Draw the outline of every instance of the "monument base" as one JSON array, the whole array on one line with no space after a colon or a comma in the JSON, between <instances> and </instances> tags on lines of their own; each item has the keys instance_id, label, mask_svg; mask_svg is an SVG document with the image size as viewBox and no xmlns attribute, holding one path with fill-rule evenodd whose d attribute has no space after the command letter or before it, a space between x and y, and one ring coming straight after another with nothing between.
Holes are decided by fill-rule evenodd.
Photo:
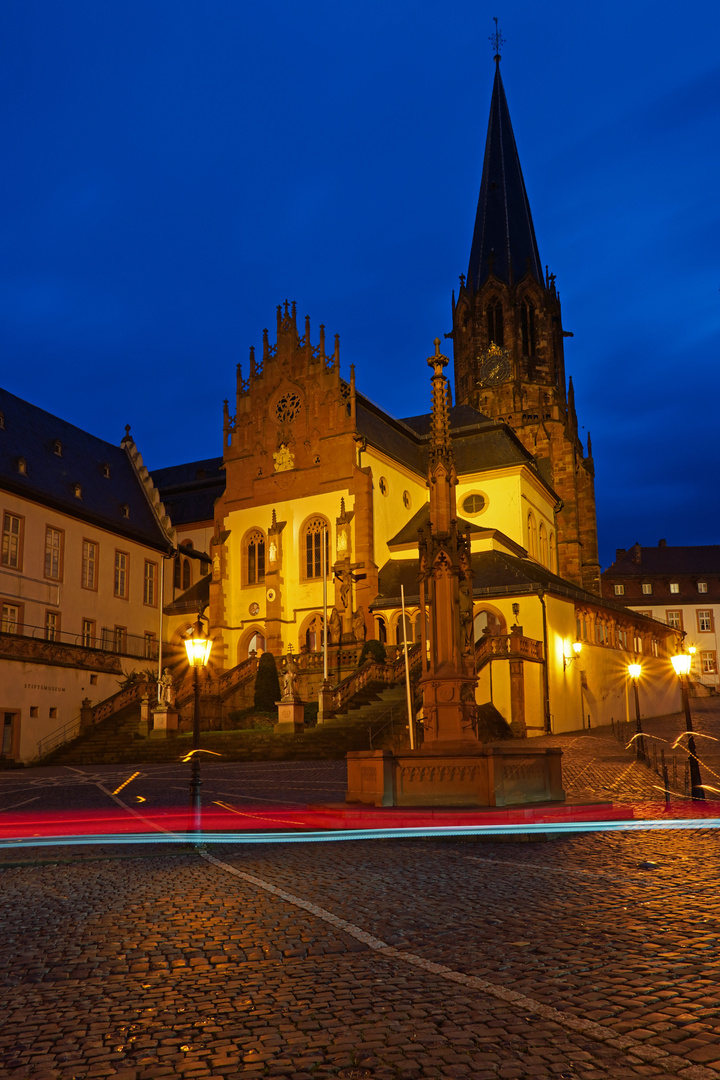
<instances>
[{"instance_id":1,"label":"monument base","mask_svg":"<svg viewBox=\"0 0 720 1080\"><path fill-rule=\"evenodd\" d=\"M152 710L153 727L149 734L150 738L160 738L171 737L177 734L178 728L178 712L171 706L162 705Z\"/></svg>"},{"instance_id":2,"label":"monument base","mask_svg":"<svg viewBox=\"0 0 720 1080\"><path fill-rule=\"evenodd\" d=\"M301 701L282 701L277 703L278 711L278 720L273 729L276 734L293 734L303 732L305 724L304 721L304 703Z\"/></svg>"},{"instance_id":3,"label":"monument base","mask_svg":"<svg viewBox=\"0 0 720 1080\"><path fill-rule=\"evenodd\" d=\"M346 801L379 806L397 806L500 807L533 803L566 801L562 785L561 750L557 748L539 748L517 743L481 744L474 742L437 742L417 750L394 753L388 750L348 752L347 757L348 780Z\"/></svg>"},{"instance_id":4,"label":"monument base","mask_svg":"<svg viewBox=\"0 0 720 1080\"><path fill-rule=\"evenodd\" d=\"M327 683L324 681L318 693L318 705L317 724L320 725L334 718L334 712L332 711L332 703L334 692L331 684L328 679Z\"/></svg>"}]
</instances>

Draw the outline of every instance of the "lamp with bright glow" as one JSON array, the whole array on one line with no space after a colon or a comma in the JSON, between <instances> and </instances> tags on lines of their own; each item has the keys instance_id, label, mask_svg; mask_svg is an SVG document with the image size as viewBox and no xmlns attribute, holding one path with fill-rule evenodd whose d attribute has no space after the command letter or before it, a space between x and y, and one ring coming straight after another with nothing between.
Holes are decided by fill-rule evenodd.
<instances>
[{"instance_id":1,"label":"lamp with bright glow","mask_svg":"<svg viewBox=\"0 0 720 1080\"><path fill-rule=\"evenodd\" d=\"M694 739L694 735L689 702L688 681L693 657L694 647L690 647L687 652L674 654L671 658L672 665L680 680L682 699L686 724L686 730L689 734L687 748L691 787L691 799L696 800L705 800L705 794L702 784Z\"/></svg>"},{"instance_id":2,"label":"lamp with bright glow","mask_svg":"<svg viewBox=\"0 0 720 1080\"><path fill-rule=\"evenodd\" d=\"M207 620L202 609L192 631L184 640L189 664L193 668L194 678L193 746L191 761L190 801L191 821L191 830L197 833L201 833L201 788L199 752L200 748L200 711L198 671L207 665L212 647L212 641L204 624Z\"/></svg>"},{"instance_id":3,"label":"lamp with bright glow","mask_svg":"<svg viewBox=\"0 0 720 1080\"><path fill-rule=\"evenodd\" d=\"M679 653L672 656L671 661L676 674L680 677L683 677L689 675L692 661L692 655L689 653Z\"/></svg>"},{"instance_id":4,"label":"lamp with bright glow","mask_svg":"<svg viewBox=\"0 0 720 1080\"><path fill-rule=\"evenodd\" d=\"M572 646L573 656L568 656L563 653L563 670L565 671L568 666L574 661L579 658L582 651L583 645L581 641L577 640L573 642Z\"/></svg>"},{"instance_id":5,"label":"lamp with bright glow","mask_svg":"<svg viewBox=\"0 0 720 1080\"><path fill-rule=\"evenodd\" d=\"M642 665L637 662L632 662L627 665L628 674L632 680L633 685L636 719L636 726L635 747L636 755L639 760L646 760L645 749L640 716L638 681L642 671Z\"/></svg>"}]
</instances>

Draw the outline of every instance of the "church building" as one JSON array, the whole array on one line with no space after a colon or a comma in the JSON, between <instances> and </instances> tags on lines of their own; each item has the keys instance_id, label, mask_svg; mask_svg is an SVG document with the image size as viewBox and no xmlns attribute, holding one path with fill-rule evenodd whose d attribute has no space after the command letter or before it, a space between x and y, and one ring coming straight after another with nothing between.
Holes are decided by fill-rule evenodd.
<instances>
[{"instance_id":1,"label":"church building","mask_svg":"<svg viewBox=\"0 0 720 1080\"><path fill-rule=\"evenodd\" d=\"M371 637L384 643L392 660L408 641L416 674L422 665L429 616L422 597L420 551L429 531L429 486L439 430L451 455L462 549L470 555L461 618L477 678L476 702L494 704L517 738L625 720L630 713L628 662L641 659L643 715L659 715L679 708L679 693L669 660L680 634L671 626L600 596L592 453L580 441L571 380L566 384L560 300L554 277L542 268L497 58L478 207L467 270L453 303L454 402L438 338L401 378L427 380L427 414L393 418L358 387L354 369L342 371L339 337L299 319L295 302L284 301L244 372L238 364L231 399L224 403L220 456L148 472L128 431L118 450L7 395L7 425L0 414L0 512L2 516L0 664L14 679L2 678L3 755L29 761L56 731L103 707L119 674L171 660L178 682L184 675L177 647L202 608L207 610L214 646L204 697L218 712L246 702L257 654L270 649L280 661L292 652L306 701L316 699L323 677L323 642L328 639L329 681L338 698L350 692L363 645ZM26 405L33 415L24 427L13 419ZM37 593L37 613L26 598Z\"/></svg>"}]
</instances>

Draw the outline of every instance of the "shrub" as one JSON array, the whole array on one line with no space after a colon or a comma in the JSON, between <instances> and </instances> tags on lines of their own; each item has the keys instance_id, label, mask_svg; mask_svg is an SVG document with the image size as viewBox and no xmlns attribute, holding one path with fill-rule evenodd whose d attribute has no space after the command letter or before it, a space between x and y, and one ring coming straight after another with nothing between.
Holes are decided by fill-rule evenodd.
<instances>
[{"instance_id":1,"label":"shrub","mask_svg":"<svg viewBox=\"0 0 720 1080\"><path fill-rule=\"evenodd\" d=\"M276 663L274 655L265 651L259 659L255 682L254 697L254 705L256 709L268 712L274 712L277 704L281 698L281 693Z\"/></svg>"},{"instance_id":2,"label":"shrub","mask_svg":"<svg viewBox=\"0 0 720 1080\"><path fill-rule=\"evenodd\" d=\"M364 644L360 655L359 664L360 666L370 659L379 663L386 663L386 652L384 644L376 639L368 639Z\"/></svg>"}]
</instances>

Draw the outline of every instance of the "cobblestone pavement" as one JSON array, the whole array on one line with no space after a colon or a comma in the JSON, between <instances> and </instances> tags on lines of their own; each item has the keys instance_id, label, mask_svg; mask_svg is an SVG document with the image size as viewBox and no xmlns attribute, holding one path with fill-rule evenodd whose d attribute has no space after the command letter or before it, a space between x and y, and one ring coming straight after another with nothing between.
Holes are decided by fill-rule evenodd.
<instances>
[{"instance_id":1,"label":"cobblestone pavement","mask_svg":"<svg viewBox=\"0 0 720 1080\"><path fill-rule=\"evenodd\" d=\"M717 898L720 834L704 832L634 832L565 836L552 842L506 843L472 840L404 840L211 846L206 853L177 846L0 851L0 1078L50 1080L273 1077L301 1080L338 1076L348 1080L618 1078L679 1076L691 1080L720 1077L720 985ZM187 794L187 767L143 767L135 781L108 797L132 772L109 767L98 770L25 770L0 776L0 809L24 803L30 807L133 805L134 792L145 791L148 803L175 802ZM569 795L631 802L649 817L657 810L657 777L605 729L561 737ZM204 798L220 796L239 808L253 801L339 801L344 784L343 764L333 762L211 766L204 770ZM712 735L718 719L711 709L697 717L697 729ZM682 717L655 721L659 737L672 736Z\"/></svg>"}]
</instances>

